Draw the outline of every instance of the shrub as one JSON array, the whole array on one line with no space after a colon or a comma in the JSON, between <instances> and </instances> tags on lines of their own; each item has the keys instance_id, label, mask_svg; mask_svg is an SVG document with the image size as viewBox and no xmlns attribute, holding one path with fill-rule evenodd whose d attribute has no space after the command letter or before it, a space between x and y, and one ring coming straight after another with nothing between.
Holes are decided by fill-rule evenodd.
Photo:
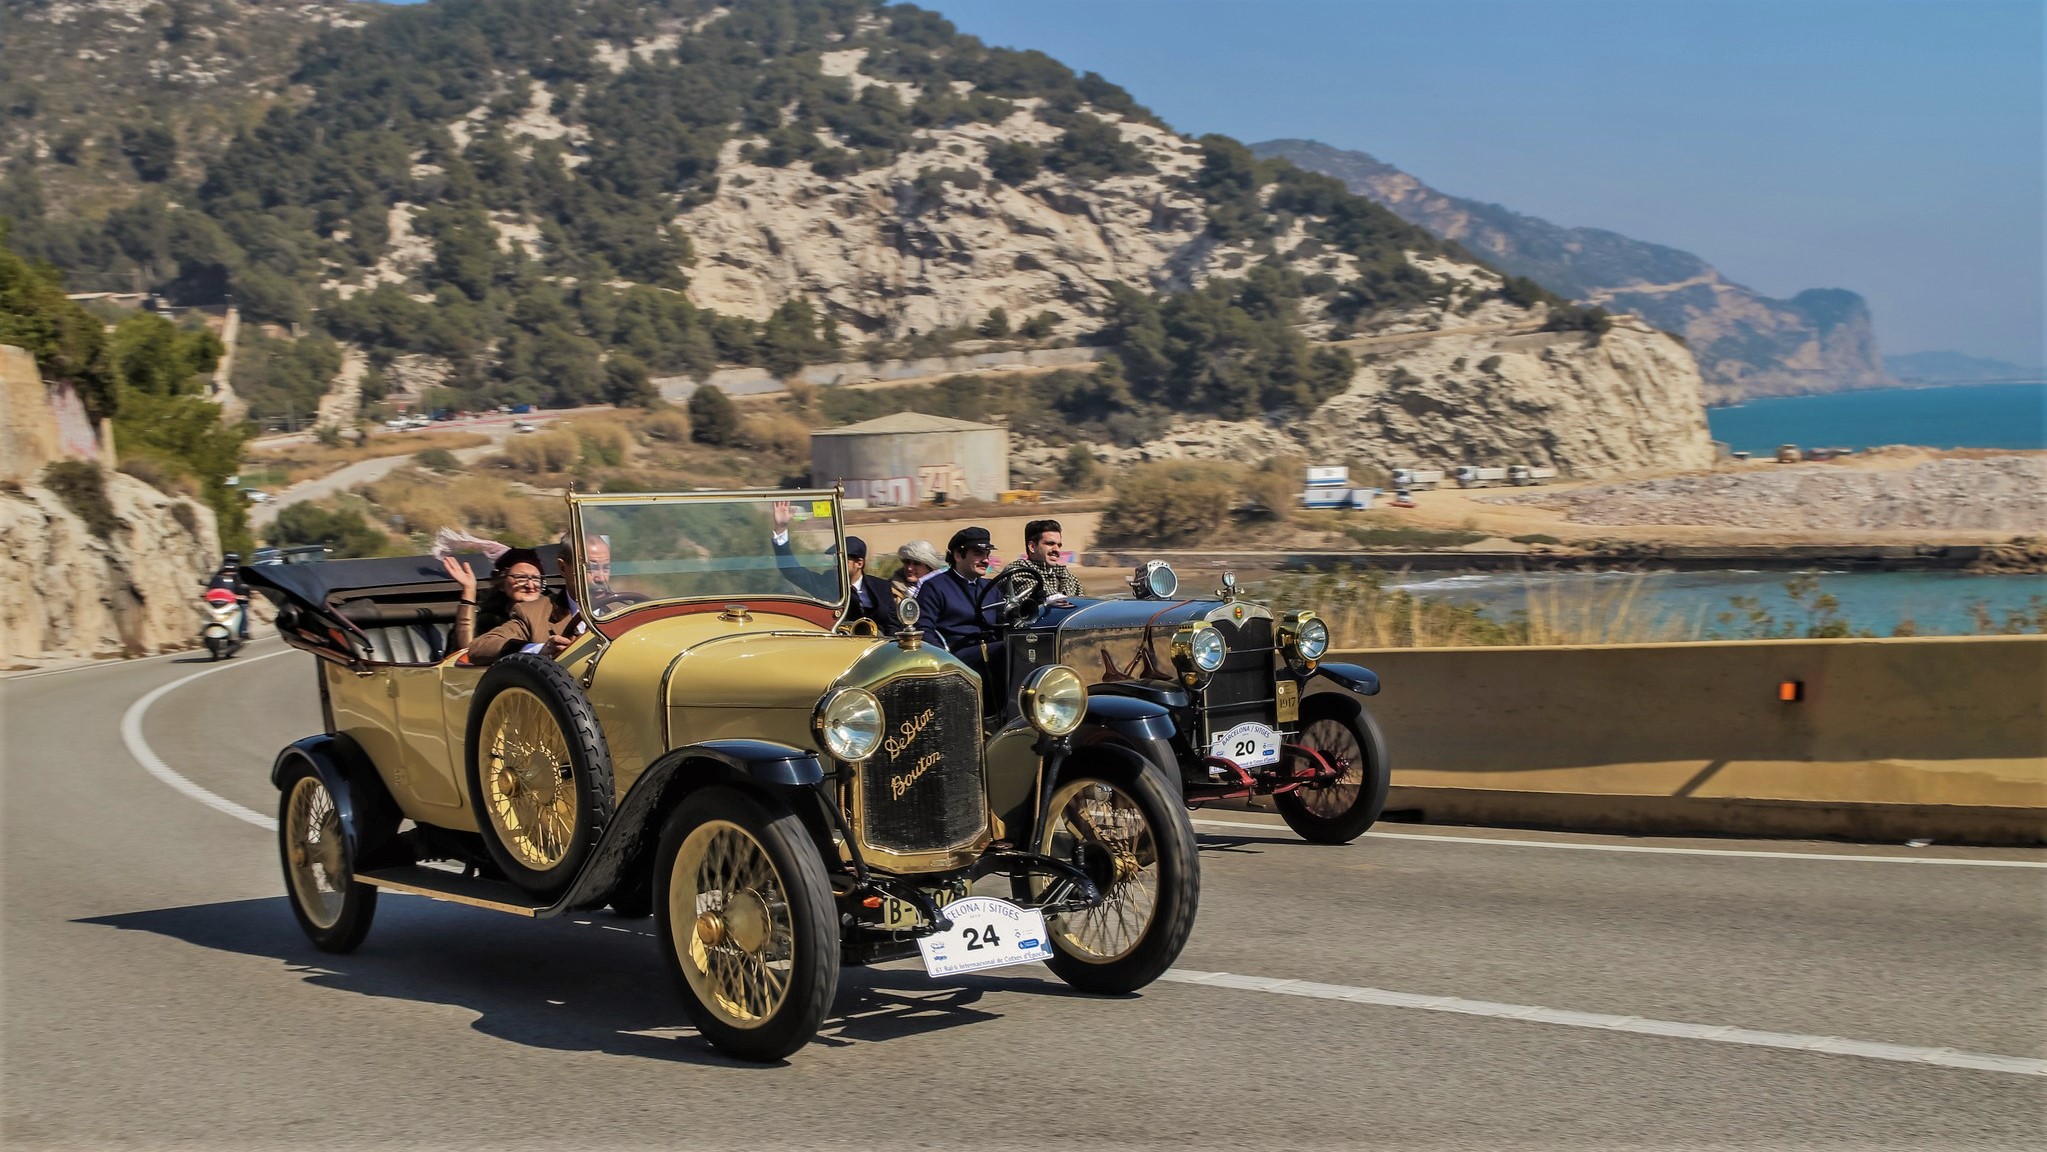
<instances>
[{"instance_id":1,"label":"shrub","mask_svg":"<svg viewBox=\"0 0 2047 1152\"><path fill-rule=\"evenodd\" d=\"M1184 461L1145 463L1124 473L1116 482L1114 499L1101 520L1100 533L1110 543L1176 545L1214 538L1227 521L1239 493L1240 470L1231 466Z\"/></svg>"},{"instance_id":2,"label":"shrub","mask_svg":"<svg viewBox=\"0 0 2047 1152\"><path fill-rule=\"evenodd\" d=\"M1013 186L1022 184L1038 174L1043 164L1043 154L1036 146L1021 142L1001 142L989 146L987 156L988 168L995 179Z\"/></svg>"},{"instance_id":3,"label":"shrub","mask_svg":"<svg viewBox=\"0 0 2047 1152\"><path fill-rule=\"evenodd\" d=\"M340 429L332 425L324 425L315 430L315 437L318 443L324 447L337 448L341 446L342 442Z\"/></svg>"},{"instance_id":4,"label":"shrub","mask_svg":"<svg viewBox=\"0 0 2047 1152\"><path fill-rule=\"evenodd\" d=\"M1056 311L1043 311L1026 321L1018 330L1018 334L1025 339L1041 339L1050 336L1060 318Z\"/></svg>"},{"instance_id":5,"label":"shrub","mask_svg":"<svg viewBox=\"0 0 2047 1152\"><path fill-rule=\"evenodd\" d=\"M144 454L128 457L120 462L119 471L132 476L167 494L199 499L201 495L199 484L192 476L174 463L157 456Z\"/></svg>"},{"instance_id":6,"label":"shrub","mask_svg":"<svg viewBox=\"0 0 2047 1152\"><path fill-rule=\"evenodd\" d=\"M753 415L745 421L739 441L748 447L790 456L802 456L808 453L810 427L806 422L790 413Z\"/></svg>"},{"instance_id":7,"label":"shrub","mask_svg":"<svg viewBox=\"0 0 2047 1152\"><path fill-rule=\"evenodd\" d=\"M690 397L687 406L691 427L691 437L698 442L719 446L734 444L740 431L740 420L735 406L722 390L708 383L696 389Z\"/></svg>"},{"instance_id":8,"label":"shrub","mask_svg":"<svg viewBox=\"0 0 2047 1152\"><path fill-rule=\"evenodd\" d=\"M199 527L197 517L192 505L187 502L181 501L171 504L171 515L184 531L198 539L199 535Z\"/></svg>"},{"instance_id":9,"label":"shrub","mask_svg":"<svg viewBox=\"0 0 2047 1152\"><path fill-rule=\"evenodd\" d=\"M997 339L1009 336L1012 331L1008 315L1004 308L998 306L991 309L986 319L976 329L978 334L985 338Z\"/></svg>"},{"instance_id":10,"label":"shrub","mask_svg":"<svg viewBox=\"0 0 2047 1152\"><path fill-rule=\"evenodd\" d=\"M389 545L388 537L368 522L360 510L353 508L331 509L309 501L286 506L280 512L271 530L271 542L278 546L319 544L331 547L333 558L353 558L381 555Z\"/></svg>"},{"instance_id":11,"label":"shrub","mask_svg":"<svg viewBox=\"0 0 2047 1152\"><path fill-rule=\"evenodd\" d=\"M67 460L51 463L43 473L42 484L58 496L65 506L82 520L91 534L103 540L111 540L114 533L126 527L114 510L106 492L104 475L98 462L84 460Z\"/></svg>"},{"instance_id":12,"label":"shrub","mask_svg":"<svg viewBox=\"0 0 2047 1152\"><path fill-rule=\"evenodd\" d=\"M413 459L414 463L437 472L447 473L460 472L463 468L462 463L452 452L445 448L430 448L414 454Z\"/></svg>"},{"instance_id":13,"label":"shrub","mask_svg":"<svg viewBox=\"0 0 2047 1152\"><path fill-rule=\"evenodd\" d=\"M1283 523L1291 519L1299 499L1301 480L1304 474L1305 461L1298 457L1274 455L1244 477L1242 496L1260 518Z\"/></svg>"},{"instance_id":14,"label":"shrub","mask_svg":"<svg viewBox=\"0 0 2047 1152\"><path fill-rule=\"evenodd\" d=\"M579 446L578 460L584 465L617 467L625 464L629 438L624 429L617 425L608 423L585 423L577 426L573 431Z\"/></svg>"},{"instance_id":15,"label":"shrub","mask_svg":"<svg viewBox=\"0 0 2047 1152\"><path fill-rule=\"evenodd\" d=\"M1102 486L1105 470L1087 444L1076 443L1070 446L1060 465L1059 478L1062 489L1071 492L1092 491Z\"/></svg>"},{"instance_id":16,"label":"shrub","mask_svg":"<svg viewBox=\"0 0 2047 1152\"><path fill-rule=\"evenodd\" d=\"M562 429L513 439L507 443L504 458L511 467L531 474L563 472L574 465L581 457L582 445L576 434Z\"/></svg>"},{"instance_id":17,"label":"shrub","mask_svg":"<svg viewBox=\"0 0 2047 1152\"><path fill-rule=\"evenodd\" d=\"M673 444L680 444L690 439L690 426L688 420L681 411L671 408L654 412L636 426L641 435L649 441Z\"/></svg>"}]
</instances>

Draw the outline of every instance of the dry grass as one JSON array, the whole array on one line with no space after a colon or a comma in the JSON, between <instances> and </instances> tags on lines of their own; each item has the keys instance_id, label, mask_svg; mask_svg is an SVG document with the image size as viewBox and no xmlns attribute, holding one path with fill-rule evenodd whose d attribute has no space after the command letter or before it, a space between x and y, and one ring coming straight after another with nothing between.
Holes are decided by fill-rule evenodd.
<instances>
[{"instance_id":1,"label":"dry grass","mask_svg":"<svg viewBox=\"0 0 2047 1152\"><path fill-rule=\"evenodd\" d=\"M474 432L423 430L408 432L374 432L360 445L324 446L315 442L290 445L279 449L253 449L246 463L246 472L256 480L253 486L285 487L300 481L327 475L345 466L365 460L412 454L433 449L452 451L489 444L489 436Z\"/></svg>"},{"instance_id":2,"label":"dry grass","mask_svg":"<svg viewBox=\"0 0 2047 1152\"><path fill-rule=\"evenodd\" d=\"M553 540L567 520L562 500L514 492L503 477L484 474L445 475L407 467L361 490L374 516L424 550L437 530L448 526L515 545L531 545Z\"/></svg>"},{"instance_id":3,"label":"dry grass","mask_svg":"<svg viewBox=\"0 0 2047 1152\"><path fill-rule=\"evenodd\" d=\"M1653 606L1644 595L1644 580L1635 578L1589 586L1528 586L1524 605L1499 618L1483 609L1390 588L1388 573L1340 571L1313 576L1280 576L1261 584L1256 595L1277 609L1313 608L1330 627L1332 647L1342 649L1686 642L1707 638L1703 622L1685 620Z\"/></svg>"}]
</instances>

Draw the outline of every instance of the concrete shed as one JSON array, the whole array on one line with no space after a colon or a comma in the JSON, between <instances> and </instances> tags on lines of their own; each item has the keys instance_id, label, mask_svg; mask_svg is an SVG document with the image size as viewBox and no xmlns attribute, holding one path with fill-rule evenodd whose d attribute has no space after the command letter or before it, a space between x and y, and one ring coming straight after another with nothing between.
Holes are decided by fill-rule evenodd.
<instances>
[{"instance_id":1,"label":"concrete shed","mask_svg":"<svg viewBox=\"0 0 2047 1152\"><path fill-rule=\"evenodd\" d=\"M852 425L811 433L812 483L822 486L842 484L848 497L863 498L871 504L901 506L932 502L941 493L949 501L969 498L993 502L1009 485L1009 433L1002 427L916 413L899 413Z\"/></svg>"}]
</instances>

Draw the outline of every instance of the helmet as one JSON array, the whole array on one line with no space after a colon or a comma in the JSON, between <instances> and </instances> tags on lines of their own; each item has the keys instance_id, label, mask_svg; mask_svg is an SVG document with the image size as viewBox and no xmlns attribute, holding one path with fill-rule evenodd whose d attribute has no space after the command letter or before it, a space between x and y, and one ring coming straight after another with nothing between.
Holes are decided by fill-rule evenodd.
<instances>
[{"instance_id":1,"label":"helmet","mask_svg":"<svg viewBox=\"0 0 2047 1152\"><path fill-rule=\"evenodd\" d=\"M237 565L240 561L239 553L229 552L224 555L223 562L226 565Z\"/></svg>"}]
</instances>

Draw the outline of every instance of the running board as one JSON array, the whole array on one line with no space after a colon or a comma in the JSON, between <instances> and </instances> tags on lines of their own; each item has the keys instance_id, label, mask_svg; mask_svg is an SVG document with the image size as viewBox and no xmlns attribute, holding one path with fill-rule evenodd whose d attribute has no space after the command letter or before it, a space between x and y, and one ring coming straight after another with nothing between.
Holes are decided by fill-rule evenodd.
<instances>
[{"instance_id":1,"label":"running board","mask_svg":"<svg viewBox=\"0 0 2047 1152\"><path fill-rule=\"evenodd\" d=\"M531 896L507 882L465 876L461 873L418 865L405 865L356 874L355 880L383 889L532 918L546 918L558 910L551 903Z\"/></svg>"}]
</instances>

